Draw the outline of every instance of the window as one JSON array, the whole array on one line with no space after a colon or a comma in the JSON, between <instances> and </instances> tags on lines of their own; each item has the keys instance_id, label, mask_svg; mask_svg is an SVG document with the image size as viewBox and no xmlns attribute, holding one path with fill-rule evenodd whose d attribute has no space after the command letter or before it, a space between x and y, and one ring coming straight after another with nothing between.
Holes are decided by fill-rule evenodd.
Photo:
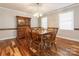
<instances>
[{"instance_id":1,"label":"window","mask_svg":"<svg viewBox=\"0 0 79 59\"><path fill-rule=\"evenodd\" d=\"M47 24L48 26L47 21L47 17L43 17L41 20L41 27L45 28L46 30L47 28Z\"/></svg>"},{"instance_id":2,"label":"window","mask_svg":"<svg viewBox=\"0 0 79 59\"><path fill-rule=\"evenodd\" d=\"M59 29L72 30L74 30L74 18L73 11L69 11L71 12L67 12L59 14Z\"/></svg>"}]
</instances>

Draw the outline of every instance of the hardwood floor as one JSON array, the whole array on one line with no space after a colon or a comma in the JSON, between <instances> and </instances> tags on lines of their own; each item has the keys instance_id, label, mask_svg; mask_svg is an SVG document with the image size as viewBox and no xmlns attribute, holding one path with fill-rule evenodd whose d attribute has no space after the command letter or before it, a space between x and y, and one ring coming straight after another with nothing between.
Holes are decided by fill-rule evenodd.
<instances>
[{"instance_id":1,"label":"hardwood floor","mask_svg":"<svg viewBox=\"0 0 79 59\"><path fill-rule=\"evenodd\" d=\"M19 44L21 43L17 43L19 42L14 39L9 39L11 40L1 40L0 43L0 56L31 56L34 55L30 52L32 51L30 51L24 47ZM56 42L57 50L56 52L53 48L52 51L45 51L50 53L48 54L51 54L53 56L79 56L79 42L77 42L73 41L60 38L56 38Z\"/></svg>"},{"instance_id":2,"label":"hardwood floor","mask_svg":"<svg viewBox=\"0 0 79 59\"><path fill-rule=\"evenodd\" d=\"M0 41L0 55L3 56L21 56L22 55L19 50L17 46L16 45L15 40L2 40L4 41Z\"/></svg>"},{"instance_id":3,"label":"hardwood floor","mask_svg":"<svg viewBox=\"0 0 79 59\"><path fill-rule=\"evenodd\" d=\"M68 40L61 38L57 38L56 42L57 46L57 53L58 55L69 56L79 56L79 42L74 41L70 40Z\"/></svg>"}]
</instances>

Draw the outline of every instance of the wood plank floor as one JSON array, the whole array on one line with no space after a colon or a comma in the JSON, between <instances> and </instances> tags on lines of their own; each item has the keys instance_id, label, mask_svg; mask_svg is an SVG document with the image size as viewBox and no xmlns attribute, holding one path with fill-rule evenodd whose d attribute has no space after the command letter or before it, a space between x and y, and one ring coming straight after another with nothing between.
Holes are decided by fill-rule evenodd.
<instances>
[{"instance_id":1,"label":"wood plank floor","mask_svg":"<svg viewBox=\"0 0 79 59\"><path fill-rule=\"evenodd\" d=\"M68 40L61 38L57 38L56 42L57 46L57 54L63 56L79 56L79 42Z\"/></svg>"},{"instance_id":2,"label":"wood plank floor","mask_svg":"<svg viewBox=\"0 0 79 59\"><path fill-rule=\"evenodd\" d=\"M32 56L32 55L29 50L22 46L14 39L9 39L11 40L1 40L0 43L0 56ZM53 56L79 56L79 42L77 42L73 41L60 38L56 38L56 41L57 51L54 51L54 49L51 50L54 52L48 52L53 54L51 55Z\"/></svg>"},{"instance_id":3,"label":"wood plank floor","mask_svg":"<svg viewBox=\"0 0 79 59\"><path fill-rule=\"evenodd\" d=\"M2 40L4 41L0 41L0 55L3 56L21 56L22 55L19 50L15 43L15 40Z\"/></svg>"}]
</instances>

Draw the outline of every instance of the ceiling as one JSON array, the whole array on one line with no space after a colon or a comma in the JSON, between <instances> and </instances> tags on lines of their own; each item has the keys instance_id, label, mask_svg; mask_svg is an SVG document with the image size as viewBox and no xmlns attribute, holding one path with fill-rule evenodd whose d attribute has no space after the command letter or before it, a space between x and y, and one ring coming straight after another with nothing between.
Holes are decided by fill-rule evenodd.
<instances>
[{"instance_id":1,"label":"ceiling","mask_svg":"<svg viewBox=\"0 0 79 59\"><path fill-rule=\"evenodd\" d=\"M0 3L0 7L3 7L16 10L22 11L28 13L33 14L38 11L37 7L38 9L37 3ZM49 13L47 12L53 11L57 9L62 8L73 4L71 3L39 3L39 12L43 13L44 14Z\"/></svg>"}]
</instances>

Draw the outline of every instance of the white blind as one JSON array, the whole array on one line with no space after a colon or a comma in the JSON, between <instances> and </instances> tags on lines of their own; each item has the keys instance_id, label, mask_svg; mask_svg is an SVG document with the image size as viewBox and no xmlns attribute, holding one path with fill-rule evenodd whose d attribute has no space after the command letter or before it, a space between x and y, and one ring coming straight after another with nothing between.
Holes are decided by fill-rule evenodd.
<instances>
[{"instance_id":1,"label":"white blind","mask_svg":"<svg viewBox=\"0 0 79 59\"><path fill-rule=\"evenodd\" d=\"M41 27L45 28L46 30L47 28L47 24L48 26L47 21L47 17L43 17L41 20Z\"/></svg>"},{"instance_id":2,"label":"white blind","mask_svg":"<svg viewBox=\"0 0 79 59\"><path fill-rule=\"evenodd\" d=\"M59 28L62 29L69 30L73 30L74 28L74 18L73 11L69 11L71 12L67 12L59 14Z\"/></svg>"}]
</instances>

